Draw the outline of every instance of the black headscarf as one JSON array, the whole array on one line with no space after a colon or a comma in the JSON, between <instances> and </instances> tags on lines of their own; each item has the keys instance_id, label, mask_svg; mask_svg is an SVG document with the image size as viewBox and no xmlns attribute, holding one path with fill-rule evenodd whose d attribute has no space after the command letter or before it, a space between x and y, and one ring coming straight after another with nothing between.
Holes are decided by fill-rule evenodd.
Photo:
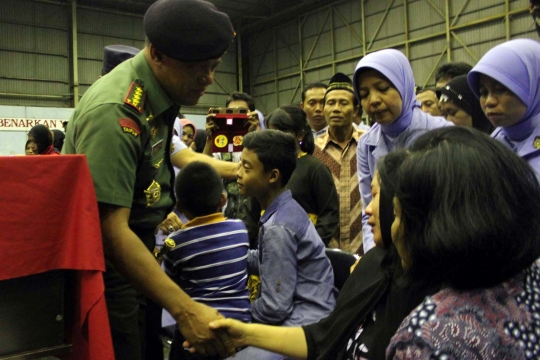
<instances>
[{"instance_id":1,"label":"black headscarf","mask_svg":"<svg viewBox=\"0 0 540 360\"><path fill-rule=\"evenodd\" d=\"M33 137L37 145L38 149L38 153L41 154L46 151L49 147L53 145L53 138L52 133L49 128L42 124L32 127L29 132L28 135Z\"/></svg>"},{"instance_id":2,"label":"black headscarf","mask_svg":"<svg viewBox=\"0 0 540 360\"><path fill-rule=\"evenodd\" d=\"M488 134L488 135L492 133L494 129L493 125L489 122L481 108L479 101L471 90L467 80L467 75L462 75L454 78L444 86L436 91L438 99L442 94L446 95L451 102L469 114L472 119L472 126L476 129Z\"/></svg>"},{"instance_id":3,"label":"black headscarf","mask_svg":"<svg viewBox=\"0 0 540 360\"><path fill-rule=\"evenodd\" d=\"M335 309L328 317L315 324L303 326L308 348L308 359L345 359L347 344L362 323L365 328L359 339L366 345L368 352L363 355L370 360L385 359L385 352L391 338L407 315L427 296L437 292L421 284L414 284L407 281L401 264L401 260L391 238L391 226L394 216L393 208L394 186L399 166L406 157L405 153L387 155L378 163L385 162L384 171L380 172L379 215L384 248L377 246L366 253L362 258L340 292ZM374 313L377 320L372 321Z\"/></svg>"}]
</instances>

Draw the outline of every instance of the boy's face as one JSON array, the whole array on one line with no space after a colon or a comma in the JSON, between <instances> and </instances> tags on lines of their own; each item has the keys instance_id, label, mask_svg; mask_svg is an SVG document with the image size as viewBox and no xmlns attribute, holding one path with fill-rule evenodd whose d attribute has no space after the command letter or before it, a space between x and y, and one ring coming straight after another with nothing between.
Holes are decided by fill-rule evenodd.
<instances>
[{"instance_id":1,"label":"boy's face","mask_svg":"<svg viewBox=\"0 0 540 360\"><path fill-rule=\"evenodd\" d=\"M259 160L257 155L254 151L244 148L242 152L241 165L237 173L237 182L240 195L245 196L252 196L258 199L262 195L267 193L270 182L271 172L266 172L263 165Z\"/></svg>"}]
</instances>

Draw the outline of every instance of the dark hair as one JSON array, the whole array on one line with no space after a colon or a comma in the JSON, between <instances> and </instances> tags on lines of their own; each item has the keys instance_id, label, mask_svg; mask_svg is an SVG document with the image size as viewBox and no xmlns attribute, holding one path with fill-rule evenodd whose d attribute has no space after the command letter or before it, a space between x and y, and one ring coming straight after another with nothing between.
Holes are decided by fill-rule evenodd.
<instances>
[{"instance_id":1,"label":"dark hair","mask_svg":"<svg viewBox=\"0 0 540 360\"><path fill-rule=\"evenodd\" d=\"M301 94L301 102L304 102L305 100L306 95L307 91L308 91L315 88L322 88L327 89L328 86L325 84L321 82L313 82L315 83L310 83L304 86L304 88Z\"/></svg>"},{"instance_id":2,"label":"dark hair","mask_svg":"<svg viewBox=\"0 0 540 360\"><path fill-rule=\"evenodd\" d=\"M396 196L401 205L403 244L410 278L461 288L479 288L493 286L520 272L534 262L540 255L540 187L535 173L526 162L502 144L475 129L463 127L447 127L431 131L421 136L409 150L408 156L399 169Z\"/></svg>"},{"instance_id":3,"label":"dark hair","mask_svg":"<svg viewBox=\"0 0 540 360\"><path fill-rule=\"evenodd\" d=\"M207 134L206 130L202 129L198 129L193 140L195 144L195 151L199 153L202 153L206 144L207 138Z\"/></svg>"},{"instance_id":4,"label":"dark hair","mask_svg":"<svg viewBox=\"0 0 540 360\"><path fill-rule=\"evenodd\" d=\"M226 106L228 107L231 102L236 100L240 101L244 101L248 105L248 109L251 111L255 111L255 104L252 97L249 94L245 93L237 92L233 92L230 96L226 101Z\"/></svg>"},{"instance_id":5,"label":"dark hair","mask_svg":"<svg viewBox=\"0 0 540 360\"><path fill-rule=\"evenodd\" d=\"M464 62L450 62L452 63L443 64L436 70L435 79L436 82L444 78L450 80L460 75L466 75L472 70L472 66Z\"/></svg>"},{"instance_id":6,"label":"dark hair","mask_svg":"<svg viewBox=\"0 0 540 360\"><path fill-rule=\"evenodd\" d=\"M218 212L223 188L221 179L215 169L206 163L196 161L189 164L181 170L176 179L175 184L175 189L177 200L177 207L183 211L187 211L196 217L208 215Z\"/></svg>"},{"instance_id":7,"label":"dark hair","mask_svg":"<svg viewBox=\"0 0 540 360\"><path fill-rule=\"evenodd\" d=\"M38 148L38 153L40 154L44 152L49 146L53 145L53 134L51 130L44 125L40 124L31 128L27 135L33 136Z\"/></svg>"},{"instance_id":8,"label":"dark hair","mask_svg":"<svg viewBox=\"0 0 540 360\"><path fill-rule=\"evenodd\" d=\"M309 154L313 154L315 147L313 134L307 120L306 114L300 107L292 105L286 105L288 106L283 106L277 109L265 118L265 127L269 129L271 125L277 129L286 132L292 132L296 137L303 133L304 135L300 144L301 150Z\"/></svg>"},{"instance_id":9,"label":"dark hair","mask_svg":"<svg viewBox=\"0 0 540 360\"><path fill-rule=\"evenodd\" d=\"M425 92L429 91L433 92L437 96L436 90L433 88L425 87L427 88L423 88L417 89L416 94L417 95L418 95Z\"/></svg>"},{"instance_id":10,"label":"dark hair","mask_svg":"<svg viewBox=\"0 0 540 360\"><path fill-rule=\"evenodd\" d=\"M267 129L265 130L251 132L246 135L243 140L243 147L256 153L259 161L263 164L264 170L268 172L274 169L278 169L280 173L282 187L286 186L296 166L297 152L295 139L289 134L276 130Z\"/></svg>"},{"instance_id":11,"label":"dark hair","mask_svg":"<svg viewBox=\"0 0 540 360\"><path fill-rule=\"evenodd\" d=\"M57 129L53 129L52 131L54 135L54 139L53 144L55 148L59 151L61 151L63 146L65 137L65 133L62 131Z\"/></svg>"}]
</instances>

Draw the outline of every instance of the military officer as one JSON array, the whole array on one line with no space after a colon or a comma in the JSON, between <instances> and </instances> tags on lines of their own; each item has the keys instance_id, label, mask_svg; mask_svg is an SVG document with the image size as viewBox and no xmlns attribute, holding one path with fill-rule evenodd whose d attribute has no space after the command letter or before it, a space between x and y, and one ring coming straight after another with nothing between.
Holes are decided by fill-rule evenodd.
<instances>
[{"instance_id":1,"label":"military officer","mask_svg":"<svg viewBox=\"0 0 540 360\"><path fill-rule=\"evenodd\" d=\"M144 28L147 38L145 48L133 58L124 62L94 83L85 93L70 120L70 127L63 150L64 154L85 154L92 174L99 208L107 271L104 275L106 298L116 359L140 360L143 356L144 326L140 310L144 308L139 291L167 309L176 319L182 333L191 344L204 354L231 355L234 351L226 334L213 332L208 329L208 323L222 316L217 311L191 300L180 288L165 275L152 255L155 228L171 210L175 201L173 191L174 173L170 162L172 125L181 105L195 105L208 86L213 83L214 72L235 37L230 18L206 1L192 0L159 0L150 6L144 17ZM234 175L238 165L227 163L221 167L222 174ZM177 153L185 163L194 159L186 148Z\"/></svg>"}]
</instances>

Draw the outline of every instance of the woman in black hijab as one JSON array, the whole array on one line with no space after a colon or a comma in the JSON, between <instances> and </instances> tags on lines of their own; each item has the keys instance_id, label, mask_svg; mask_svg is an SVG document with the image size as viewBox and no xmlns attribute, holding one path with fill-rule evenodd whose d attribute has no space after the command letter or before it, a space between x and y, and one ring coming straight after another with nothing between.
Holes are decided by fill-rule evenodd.
<instances>
[{"instance_id":1,"label":"woman in black hijab","mask_svg":"<svg viewBox=\"0 0 540 360\"><path fill-rule=\"evenodd\" d=\"M493 132L494 128L490 121L486 117L480 106L479 101L469 87L467 80L467 75L461 75L453 79L443 87L437 90L437 95L439 99L439 105L441 112L445 119L454 123L455 125L462 126L472 127L489 135Z\"/></svg>"},{"instance_id":2,"label":"woman in black hijab","mask_svg":"<svg viewBox=\"0 0 540 360\"><path fill-rule=\"evenodd\" d=\"M391 153L378 163L379 169L372 183L372 201L366 209L373 232L376 246L363 256L341 290L334 311L326 318L317 323L301 327L283 327L255 324L246 324L230 319L220 320L210 324L213 329L221 328L226 329L237 347L251 345L299 359L385 359L385 350L401 322L426 296L435 293L438 288L431 288L419 283L411 283L405 277L399 256L391 238L391 226L394 215L393 209L394 183L397 170L405 158L404 153ZM242 352L238 352L234 360L242 359Z\"/></svg>"},{"instance_id":3,"label":"woman in black hijab","mask_svg":"<svg viewBox=\"0 0 540 360\"><path fill-rule=\"evenodd\" d=\"M31 128L28 134L28 140L34 141L37 145L38 155L60 155L59 151L54 149L53 140L53 134L51 130L47 127L41 124L35 126Z\"/></svg>"}]
</instances>

